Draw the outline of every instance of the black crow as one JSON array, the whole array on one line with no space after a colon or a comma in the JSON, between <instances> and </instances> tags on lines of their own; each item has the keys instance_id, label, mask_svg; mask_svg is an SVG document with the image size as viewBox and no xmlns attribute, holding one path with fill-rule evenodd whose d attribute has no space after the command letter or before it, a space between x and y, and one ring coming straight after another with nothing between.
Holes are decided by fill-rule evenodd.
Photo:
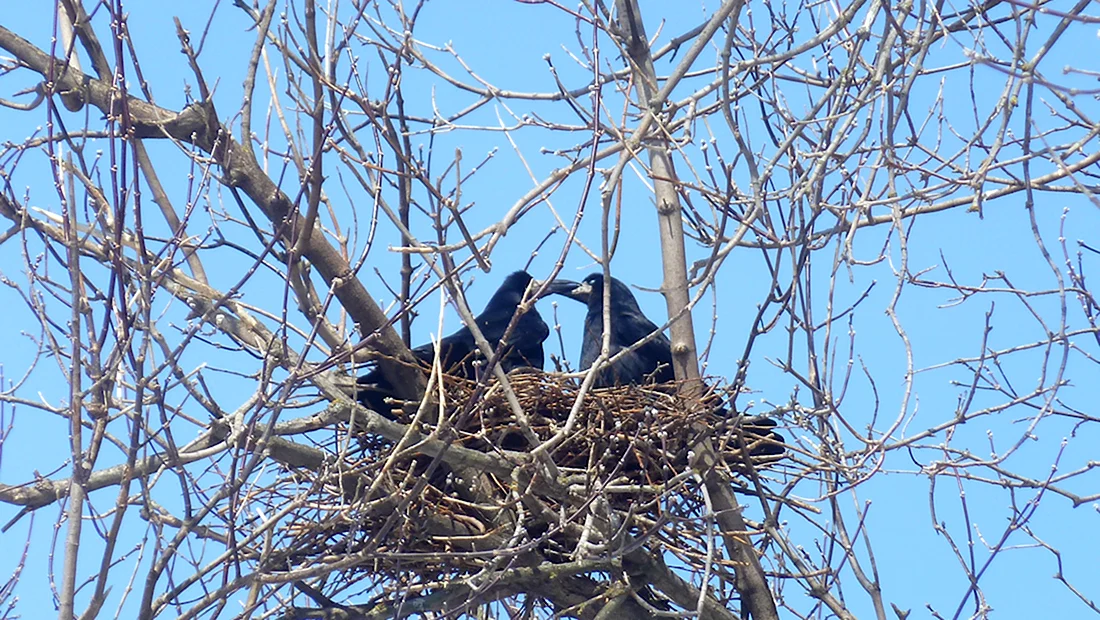
<instances>
[{"instance_id":1,"label":"black crow","mask_svg":"<svg viewBox=\"0 0 1100 620\"><path fill-rule=\"evenodd\" d=\"M663 333L658 333L647 342L597 372L593 387L606 387L652 383L666 383L674 380L670 339ZM585 319L580 362L581 371L590 368L599 356L602 348L604 317L603 295L605 280L601 273L594 273L572 288L566 280L556 281L549 292L561 294L586 304L588 310ZM612 276L610 283L609 317L611 330L610 353L613 356L658 330L658 326L645 317L629 287ZM770 429L776 425L774 421L762 416L754 416L742 419L749 442L766 437L768 441L752 450L753 456L781 455L785 452L783 437ZM719 415L724 415L724 409L718 409Z\"/></svg>"},{"instance_id":2,"label":"black crow","mask_svg":"<svg viewBox=\"0 0 1100 620\"><path fill-rule=\"evenodd\" d=\"M657 333L651 340L597 372L594 387L608 387L627 384L664 383L674 380L670 340L664 333ZM658 326L644 316L631 290L618 279L610 278L610 352L612 356L658 330ZM580 361L581 370L590 368L601 352L603 335L603 294L605 281L602 274L594 273L585 278L582 282L571 290L565 290L565 281L555 287L554 291L587 304L588 311L585 319Z\"/></svg>"},{"instance_id":3,"label":"black crow","mask_svg":"<svg viewBox=\"0 0 1100 620\"><path fill-rule=\"evenodd\" d=\"M502 369L506 372L523 367L542 369L544 362L543 342L549 337L550 329L533 306L529 311L518 318L499 360ZM533 279L526 271L516 271L508 276L493 295L480 315L474 319L491 347L497 348ZM439 359L444 373L470 379L477 379L478 361L484 361L469 328L464 326L455 332L441 339ZM359 389L357 399L362 405L381 414L392 418L384 399L393 395L393 387L377 367L358 378ZM431 365L435 358L435 348L431 342L412 349L413 355L425 365ZM577 285L566 281L558 281L548 286L545 294L561 292Z\"/></svg>"}]
</instances>

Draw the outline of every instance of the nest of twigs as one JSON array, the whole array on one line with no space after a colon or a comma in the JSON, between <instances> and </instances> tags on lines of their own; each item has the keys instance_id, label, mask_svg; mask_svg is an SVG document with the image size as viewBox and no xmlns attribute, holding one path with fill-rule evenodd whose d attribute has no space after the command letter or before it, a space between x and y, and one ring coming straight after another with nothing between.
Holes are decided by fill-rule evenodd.
<instances>
[{"instance_id":1,"label":"nest of twigs","mask_svg":"<svg viewBox=\"0 0 1100 620\"><path fill-rule=\"evenodd\" d=\"M676 394L676 385L632 386L590 390L574 413L580 387L576 380L538 371L517 371L508 377L511 389L527 420L519 422L506 390L494 380L486 385L446 376L438 403L418 415L413 406L394 401L390 416L414 431L408 441L396 442L376 435L360 433L352 443L332 441L331 450L344 449L340 467L324 473L311 472L312 500L308 510L298 511L288 529L293 541L285 556L295 564L311 558L362 555L361 570L393 575L412 573L434 577L478 570L500 559L502 547L536 563L568 555L577 541L576 518L583 522L585 511L602 510L628 529L656 531L665 545L685 559L697 552L704 536L683 523L699 516L703 505L690 462L701 439L707 439L719 451L718 466L734 485L740 480L750 487L754 469L782 457L782 442L767 420L727 415L714 393L691 401ZM516 466L510 478L423 454L419 444L426 436ZM531 455L532 435L541 443L555 440L545 454L559 470L558 482L550 483L534 472L545 471ZM660 528L672 518L680 524L675 528Z\"/></svg>"}]
</instances>

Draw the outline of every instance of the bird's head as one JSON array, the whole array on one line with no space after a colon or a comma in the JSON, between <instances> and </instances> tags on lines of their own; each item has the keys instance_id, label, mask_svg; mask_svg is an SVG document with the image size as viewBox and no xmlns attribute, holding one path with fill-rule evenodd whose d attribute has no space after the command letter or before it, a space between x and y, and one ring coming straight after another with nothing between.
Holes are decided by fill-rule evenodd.
<instances>
[{"instance_id":1,"label":"bird's head","mask_svg":"<svg viewBox=\"0 0 1100 620\"><path fill-rule=\"evenodd\" d=\"M512 273L507 276L490 300L487 307L503 307L507 305L515 306L519 304L523 297L528 286L533 280L532 276L525 271L520 270Z\"/></svg>"},{"instance_id":2,"label":"bird's head","mask_svg":"<svg viewBox=\"0 0 1100 620\"><path fill-rule=\"evenodd\" d=\"M499 288L513 291L517 291L522 294L534 279L530 274L523 270L519 270L509 274Z\"/></svg>"},{"instance_id":3,"label":"bird's head","mask_svg":"<svg viewBox=\"0 0 1100 620\"><path fill-rule=\"evenodd\" d=\"M507 296L515 300L516 305L523 298L529 287L533 291L542 287L544 282L533 278L527 271L519 270L508 275L498 290L497 295ZM544 297L553 294L571 296L572 291L582 284L567 280L557 279L547 283L538 298ZM586 294L582 300L588 299Z\"/></svg>"},{"instance_id":4,"label":"bird's head","mask_svg":"<svg viewBox=\"0 0 1100 620\"><path fill-rule=\"evenodd\" d=\"M592 308L601 308L605 283L605 279L602 273L597 272L589 275L580 283L564 280L554 280L548 288L547 294L560 294L585 304ZM638 305L636 299L628 286L613 276L610 280L610 292L613 305L628 309L637 309Z\"/></svg>"}]
</instances>

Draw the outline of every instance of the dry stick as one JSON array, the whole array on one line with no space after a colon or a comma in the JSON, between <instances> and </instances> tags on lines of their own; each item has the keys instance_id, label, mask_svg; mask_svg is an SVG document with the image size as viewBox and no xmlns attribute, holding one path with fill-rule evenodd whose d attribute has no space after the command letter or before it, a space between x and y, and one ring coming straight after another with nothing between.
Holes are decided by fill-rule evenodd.
<instances>
[{"instance_id":1,"label":"dry stick","mask_svg":"<svg viewBox=\"0 0 1100 620\"><path fill-rule=\"evenodd\" d=\"M188 205L182 220L176 212L169 197L162 184L149 156L142 140L138 139L134 141L136 159L145 180L148 184L153 196L153 201L160 209L165 220L174 234L195 279L204 282L208 281L204 267L198 254L198 244L189 239L186 228L186 223L190 216L193 205Z\"/></svg>"},{"instance_id":2,"label":"dry stick","mask_svg":"<svg viewBox=\"0 0 1100 620\"><path fill-rule=\"evenodd\" d=\"M83 519L83 509L90 464L86 463L82 443L81 417L83 406L81 380L82 374L80 364L74 362L82 357L82 343L81 330L82 308L88 301L83 295L84 286L80 268L79 237L72 205L62 194L67 255L72 295L70 325L72 367L70 371L70 443L73 472L68 490L70 501L66 511L69 526L65 542L59 606L60 617L73 618L77 562ZM55 169L59 175L61 170Z\"/></svg>"},{"instance_id":3,"label":"dry stick","mask_svg":"<svg viewBox=\"0 0 1100 620\"><path fill-rule=\"evenodd\" d=\"M778 619L778 614L761 565L747 534L747 528L733 493L714 469L715 456L710 443L699 445L695 466L702 475L713 504L726 548L735 565L735 586L740 594L746 615L759 620ZM665 140L654 134L646 146L654 185L661 243L664 279L662 290L670 317L690 303L681 207L675 184L675 175ZM652 109L650 104L658 93L658 83L637 0L615 0L626 51L637 79L640 106L654 116L660 114L661 108ZM690 314L686 314L670 326L674 371L677 379L685 380L683 387L689 395L701 393L693 326ZM679 66L686 70L729 15L736 13L742 5L741 0L733 0L723 4L705 27Z\"/></svg>"}]
</instances>

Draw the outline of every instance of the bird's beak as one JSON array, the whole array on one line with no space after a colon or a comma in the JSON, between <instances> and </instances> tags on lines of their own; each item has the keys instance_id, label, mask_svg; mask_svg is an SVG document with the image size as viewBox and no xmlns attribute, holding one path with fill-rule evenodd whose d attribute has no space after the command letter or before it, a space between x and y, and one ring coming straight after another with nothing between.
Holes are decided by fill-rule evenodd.
<instances>
[{"instance_id":1,"label":"bird's beak","mask_svg":"<svg viewBox=\"0 0 1100 620\"><path fill-rule=\"evenodd\" d=\"M557 279L550 282L545 289L544 296L554 294L562 295L586 304L592 289L591 285L563 279Z\"/></svg>"}]
</instances>

